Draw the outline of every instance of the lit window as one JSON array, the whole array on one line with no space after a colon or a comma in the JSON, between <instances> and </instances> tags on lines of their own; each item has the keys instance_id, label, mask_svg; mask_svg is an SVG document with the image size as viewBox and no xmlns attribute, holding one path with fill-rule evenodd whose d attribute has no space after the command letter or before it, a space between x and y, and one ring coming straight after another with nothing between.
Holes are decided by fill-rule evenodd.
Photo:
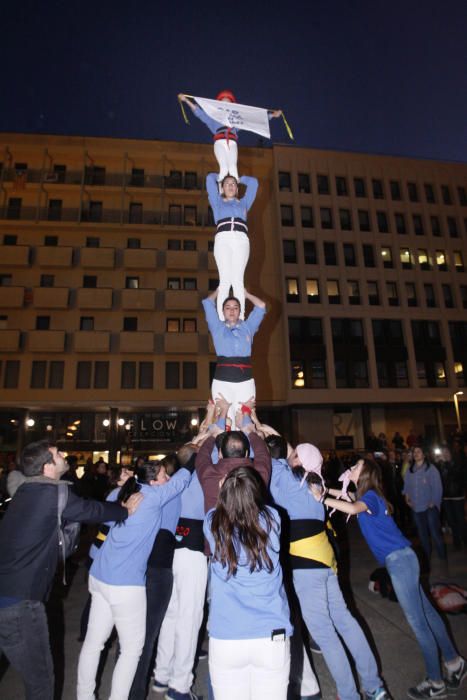
<instances>
[{"instance_id":1,"label":"lit window","mask_svg":"<svg viewBox=\"0 0 467 700\"><path fill-rule=\"evenodd\" d=\"M317 279L306 279L306 290L307 298L309 303L318 303L320 299L319 298L319 284Z\"/></svg>"},{"instance_id":2,"label":"lit window","mask_svg":"<svg viewBox=\"0 0 467 700\"><path fill-rule=\"evenodd\" d=\"M304 369L304 362L291 362L292 378L292 384L293 388L302 388L305 386Z\"/></svg>"},{"instance_id":3,"label":"lit window","mask_svg":"<svg viewBox=\"0 0 467 700\"><path fill-rule=\"evenodd\" d=\"M287 301L290 303L298 303L300 299L299 294L299 286L297 278L287 278L286 282L287 296Z\"/></svg>"}]
</instances>

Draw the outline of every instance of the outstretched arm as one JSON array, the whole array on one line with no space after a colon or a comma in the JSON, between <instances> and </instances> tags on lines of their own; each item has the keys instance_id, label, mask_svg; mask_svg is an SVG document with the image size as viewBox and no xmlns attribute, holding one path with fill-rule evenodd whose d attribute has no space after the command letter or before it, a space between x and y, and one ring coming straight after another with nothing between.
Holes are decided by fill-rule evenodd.
<instances>
[{"instance_id":1,"label":"outstretched arm","mask_svg":"<svg viewBox=\"0 0 467 700\"><path fill-rule=\"evenodd\" d=\"M178 97L179 101L184 102L190 107L194 113L197 108L197 107L196 103L192 101L185 95L179 92Z\"/></svg>"},{"instance_id":2,"label":"outstretched arm","mask_svg":"<svg viewBox=\"0 0 467 700\"><path fill-rule=\"evenodd\" d=\"M338 510L349 515L356 515L368 510L367 504L362 501L358 500L355 502L349 502L330 497L326 495L323 500L323 495L321 489L316 487L315 485L311 485L310 490L317 501L321 502L326 506L336 510Z\"/></svg>"},{"instance_id":3,"label":"outstretched arm","mask_svg":"<svg viewBox=\"0 0 467 700\"><path fill-rule=\"evenodd\" d=\"M248 211L251 208L256 196L258 188L258 180L254 177L246 176L242 176L239 181L240 183L246 186L246 191L244 197L242 198Z\"/></svg>"},{"instance_id":4,"label":"outstretched arm","mask_svg":"<svg viewBox=\"0 0 467 700\"><path fill-rule=\"evenodd\" d=\"M272 110L268 111L268 117L270 121L273 118L280 118L278 117L282 116L282 110Z\"/></svg>"}]
</instances>

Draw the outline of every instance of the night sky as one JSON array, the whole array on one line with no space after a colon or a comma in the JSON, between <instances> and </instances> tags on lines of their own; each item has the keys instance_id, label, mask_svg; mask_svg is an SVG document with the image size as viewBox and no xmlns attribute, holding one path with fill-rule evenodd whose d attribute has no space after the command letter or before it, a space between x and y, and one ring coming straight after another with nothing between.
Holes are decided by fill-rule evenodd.
<instances>
[{"instance_id":1,"label":"night sky","mask_svg":"<svg viewBox=\"0 0 467 700\"><path fill-rule=\"evenodd\" d=\"M2 9L2 60L0 131L6 131L210 142L207 129L194 118L185 126L176 98L178 92L213 98L222 87L233 90L239 102L267 108L283 108L298 146L467 161L467 1L411 0L336 1L296 0L221 3L178 0L145 2L10 0ZM281 120L274 120L271 131L274 142L288 142ZM257 136L242 137L243 144L255 145Z\"/></svg>"}]
</instances>

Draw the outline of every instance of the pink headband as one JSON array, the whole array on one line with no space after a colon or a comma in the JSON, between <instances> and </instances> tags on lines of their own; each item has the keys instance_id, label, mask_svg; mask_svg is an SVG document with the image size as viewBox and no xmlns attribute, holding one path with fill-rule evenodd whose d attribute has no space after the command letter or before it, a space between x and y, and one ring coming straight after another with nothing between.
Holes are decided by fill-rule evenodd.
<instances>
[{"instance_id":1,"label":"pink headband","mask_svg":"<svg viewBox=\"0 0 467 700\"><path fill-rule=\"evenodd\" d=\"M317 447L309 443L304 443L297 446L296 451L302 466L306 473L301 482L300 486L302 486L305 481L307 473L314 473L318 475L324 485L323 478L321 472L321 470L323 459L321 454Z\"/></svg>"}]
</instances>

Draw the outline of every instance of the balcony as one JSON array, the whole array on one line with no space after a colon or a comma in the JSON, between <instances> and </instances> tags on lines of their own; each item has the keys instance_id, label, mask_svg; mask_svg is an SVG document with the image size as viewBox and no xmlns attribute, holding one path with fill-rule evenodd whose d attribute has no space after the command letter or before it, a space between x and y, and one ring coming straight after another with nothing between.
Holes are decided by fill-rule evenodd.
<instances>
[{"instance_id":1,"label":"balcony","mask_svg":"<svg viewBox=\"0 0 467 700\"><path fill-rule=\"evenodd\" d=\"M198 271L198 251L174 251L170 250L166 252L166 268L169 269Z\"/></svg>"},{"instance_id":2,"label":"balcony","mask_svg":"<svg viewBox=\"0 0 467 700\"><path fill-rule=\"evenodd\" d=\"M69 297L69 289L65 287L37 287L33 289L33 306L38 309L44 309L48 308L55 309L62 309L68 307Z\"/></svg>"},{"instance_id":3,"label":"balcony","mask_svg":"<svg viewBox=\"0 0 467 700\"><path fill-rule=\"evenodd\" d=\"M151 210L145 210L130 212L126 209L111 209L105 207L93 210L84 205L80 211L79 207L51 209L46 207L22 206L8 206L0 207L0 219L28 221L40 221L78 223L132 225L165 225L178 228L187 227L214 226L206 213L198 213L194 219L186 220L181 216L169 215L167 211Z\"/></svg>"},{"instance_id":4,"label":"balcony","mask_svg":"<svg viewBox=\"0 0 467 700\"><path fill-rule=\"evenodd\" d=\"M195 311L199 310L199 295L197 291L189 290L165 290L165 309L172 311L180 311L191 310Z\"/></svg>"},{"instance_id":5,"label":"balcony","mask_svg":"<svg viewBox=\"0 0 467 700\"><path fill-rule=\"evenodd\" d=\"M154 290L146 289L124 289L121 293L121 308L127 310L155 310L155 294Z\"/></svg>"},{"instance_id":6,"label":"balcony","mask_svg":"<svg viewBox=\"0 0 467 700\"><path fill-rule=\"evenodd\" d=\"M41 267L48 268L46 267L68 268L72 266L73 248L64 246L40 246L36 249L37 259L37 264Z\"/></svg>"},{"instance_id":7,"label":"balcony","mask_svg":"<svg viewBox=\"0 0 467 700\"><path fill-rule=\"evenodd\" d=\"M102 268L114 268L115 264L115 249L110 247L106 248L86 248L81 248L81 266L84 268L95 268L93 269Z\"/></svg>"},{"instance_id":8,"label":"balcony","mask_svg":"<svg viewBox=\"0 0 467 700\"><path fill-rule=\"evenodd\" d=\"M153 332L121 332L119 336L120 338L120 353L152 353L154 350L154 336Z\"/></svg>"},{"instance_id":9,"label":"balcony","mask_svg":"<svg viewBox=\"0 0 467 700\"><path fill-rule=\"evenodd\" d=\"M123 264L125 268L138 269L156 269L156 261L157 251L154 249L125 249L123 252Z\"/></svg>"},{"instance_id":10,"label":"balcony","mask_svg":"<svg viewBox=\"0 0 467 700\"><path fill-rule=\"evenodd\" d=\"M20 330L12 330L2 329L0 332L0 352L15 352L19 350L20 338Z\"/></svg>"},{"instance_id":11,"label":"balcony","mask_svg":"<svg viewBox=\"0 0 467 700\"><path fill-rule=\"evenodd\" d=\"M6 286L4 287L0 287L0 308L19 308L23 307L24 297L24 287L14 287Z\"/></svg>"},{"instance_id":12,"label":"balcony","mask_svg":"<svg viewBox=\"0 0 467 700\"><path fill-rule=\"evenodd\" d=\"M4 169L2 175L3 182L40 183L47 185L80 185L84 182L87 187L103 187L152 188L191 191L198 191L203 189L203 183L201 178L175 177L165 176L161 174L147 174L142 170L133 173L115 172L106 172L105 168L101 170L88 167L83 170L54 170L30 168L24 171L11 168Z\"/></svg>"},{"instance_id":13,"label":"balcony","mask_svg":"<svg viewBox=\"0 0 467 700\"><path fill-rule=\"evenodd\" d=\"M110 333L106 331L78 331L74 333L74 348L75 352L104 353L109 352L110 344Z\"/></svg>"},{"instance_id":14,"label":"balcony","mask_svg":"<svg viewBox=\"0 0 467 700\"><path fill-rule=\"evenodd\" d=\"M29 246L21 245L17 245L13 246L2 246L1 249L0 259L2 266L20 266L24 267L29 265Z\"/></svg>"},{"instance_id":15,"label":"balcony","mask_svg":"<svg viewBox=\"0 0 467 700\"><path fill-rule=\"evenodd\" d=\"M175 353L180 354L191 353L198 353L198 349L199 345L198 340L199 338L198 333L178 333L165 333L164 340L165 353Z\"/></svg>"},{"instance_id":16,"label":"balcony","mask_svg":"<svg viewBox=\"0 0 467 700\"><path fill-rule=\"evenodd\" d=\"M59 330L33 330L28 332L29 348L30 352L63 352L65 344L65 331Z\"/></svg>"},{"instance_id":17,"label":"balcony","mask_svg":"<svg viewBox=\"0 0 467 700\"><path fill-rule=\"evenodd\" d=\"M81 288L77 290L77 306L81 309L96 309L94 310L102 309L106 310L112 308L112 288Z\"/></svg>"}]
</instances>

